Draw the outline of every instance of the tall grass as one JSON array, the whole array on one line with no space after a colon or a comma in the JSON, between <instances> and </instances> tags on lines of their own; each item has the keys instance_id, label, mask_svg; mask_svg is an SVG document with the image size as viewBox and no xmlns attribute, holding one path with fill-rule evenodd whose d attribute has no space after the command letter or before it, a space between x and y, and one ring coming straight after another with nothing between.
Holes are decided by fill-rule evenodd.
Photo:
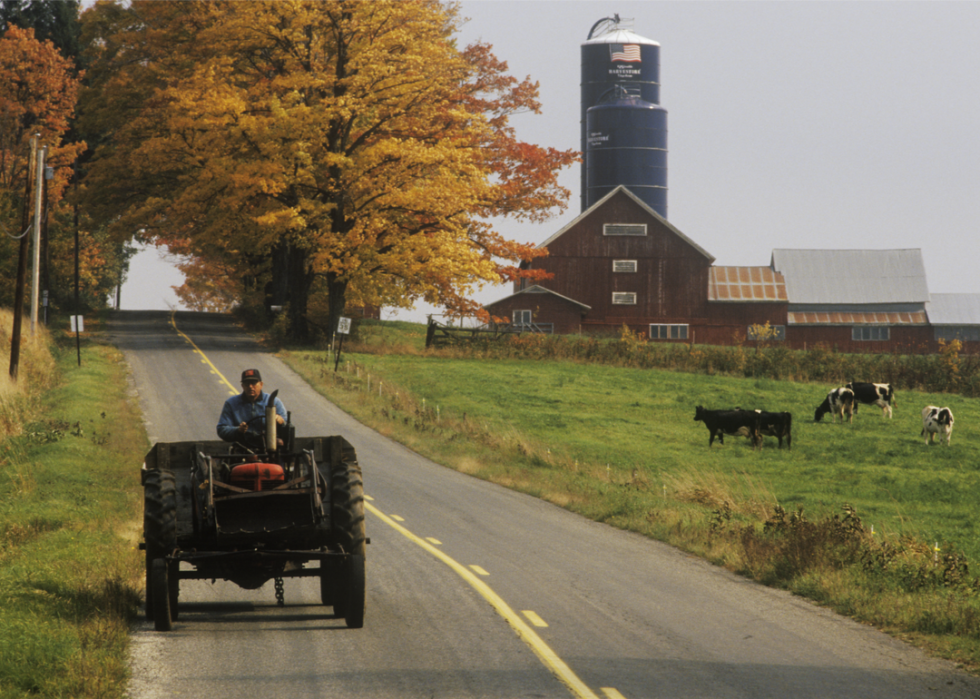
<instances>
[{"instance_id":1,"label":"tall grass","mask_svg":"<svg viewBox=\"0 0 980 699\"><path fill-rule=\"evenodd\" d=\"M508 359L581 361L585 363L646 369L662 369L709 375L719 375L822 383L835 388L852 380L888 382L901 389L953 393L980 398L980 355L961 355L962 344L957 340L941 344L941 351L935 355L890 353L880 354L842 354L823 344L804 350L792 350L773 342L751 342L727 346L651 342L624 327L617 339L595 336L524 334L501 339L458 343L451 347L430 353L445 356ZM376 351L369 339L359 348L365 351ZM365 329L365 337L370 339L376 331Z\"/></svg>"},{"instance_id":2,"label":"tall grass","mask_svg":"<svg viewBox=\"0 0 980 699\"><path fill-rule=\"evenodd\" d=\"M86 342L78 368L75 352L52 351L42 340L25 343L17 386L6 385L11 397L5 405L7 429L0 439L0 697L122 697L125 689L128 631L139 605L142 565L137 546L140 498L137 470L147 442L137 408L127 399L126 372L118 351Z\"/></svg>"},{"instance_id":3,"label":"tall grass","mask_svg":"<svg viewBox=\"0 0 980 699\"><path fill-rule=\"evenodd\" d=\"M17 376L17 381L10 378L10 368L13 315L12 311L0 308L0 439L19 433L24 423L39 407L39 400L45 390L51 386L56 374L53 357L49 349L50 335L42 325L32 336L26 323L21 337Z\"/></svg>"}]
</instances>

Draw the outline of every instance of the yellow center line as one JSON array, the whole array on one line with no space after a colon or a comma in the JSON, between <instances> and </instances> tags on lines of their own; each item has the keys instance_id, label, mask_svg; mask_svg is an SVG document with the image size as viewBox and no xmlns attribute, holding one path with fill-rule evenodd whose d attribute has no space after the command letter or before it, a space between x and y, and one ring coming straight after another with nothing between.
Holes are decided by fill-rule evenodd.
<instances>
[{"instance_id":1,"label":"yellow center line","mask_svg":"<svg viewBox=\"0 0 980 699\"><path fill-rule=\"evenodd\" d=\"M365 501L365 508L400 533L449 566L484 598L510 625L517 634L531 649L548 669L579 699L600 699L534 631L506 602L472 572L427 541L417 536L369 503ZM237 393L236 389L210 361L191 338L177 328L175 321L175 311L172 311L170 322L176 332L189 343L202 356L202 362L207 364L228 388Z\"/></svg>"},{"instance_id":2,"label":"yellow center line","mask_svg":"<svg viewBox=\"0 0 980 699\"><path fill-rule=\"evenodd\" d=\"M175 320L175 310L171 312L170 323L178 334L187 341L202 358L202 363L206 363L220 379L236 396L238 392L236 389L211 362L202 350L195 344L191 338L178 329Z\"/></svg>"},{"instance_id":3,"label":"yellow center line","mask_svg":"<svg viewBox=\"0 0 980 699\"><path fill-rule=\"evenodd\" d=\"M546 667L579 699L600 699L513 609L483 581L467 568L424 539L419 537L384 514L372 505L365 503L365 508L391 527L444 563L460 576L486 600L532 650Z\"/></svg>"}]
</instances>

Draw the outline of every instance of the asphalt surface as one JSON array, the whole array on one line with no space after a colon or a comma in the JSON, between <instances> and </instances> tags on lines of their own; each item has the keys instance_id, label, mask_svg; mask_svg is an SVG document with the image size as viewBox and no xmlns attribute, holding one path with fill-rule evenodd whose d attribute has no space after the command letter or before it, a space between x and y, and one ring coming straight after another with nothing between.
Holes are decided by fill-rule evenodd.
<instances>
[{"instance_id":1,"label":"asphalt surface","mask_svg":"<svg viewBox=\"0 0 980 699\"><path fill-rule=\"evenodd\" d=\"M903 699L980 697L980 681L893 638L780 591L765 588L664 545L587 520L546 503L443 468L352 420L249 338L225 315L135 311L117 313L110 322L111 338L125 352L151 441L212 440L222 401L236 389L242 369L259 368L267 391L278 390L301 436L342 434L356 448L368 498L367 605L364 629L351 630L320 603L317 579L286 579L284 608L277 607L271 583L252 592L226 582L182 581L179 617L170 633L159 633L146 621L134 631L130 696L137 698L194 696L212 699L260 697L443 698L602 697L685 699L832 698Z\"/></svg>"}]
</instances>

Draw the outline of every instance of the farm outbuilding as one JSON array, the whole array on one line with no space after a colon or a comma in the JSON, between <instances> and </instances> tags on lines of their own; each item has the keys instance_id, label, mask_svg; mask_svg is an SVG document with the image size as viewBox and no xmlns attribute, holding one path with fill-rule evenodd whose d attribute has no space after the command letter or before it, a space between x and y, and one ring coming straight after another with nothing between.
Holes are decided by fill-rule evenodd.
<instances>
[{"instance_id":1,"label":"farm outbuilding","mask_svg":"<svg viewBox=\"0 0 980 699\"><path fill-rule=\"evenodd\" d=\"M768 267L714 266L716 259L625 187L619 186L541 244L550 253L529 263L552 276L534 283L517 282L513 294L484 307L494 318L537 332L618 334L624 325L652 340L725 345L755 340L755 331L768 323L773 339L799 349L821 345L847 352L934 352L940 339L961 338L967 351L980 351L980 294L929 294L921 250L847 250L773 249Z\"/></svg>"}]
</instances>

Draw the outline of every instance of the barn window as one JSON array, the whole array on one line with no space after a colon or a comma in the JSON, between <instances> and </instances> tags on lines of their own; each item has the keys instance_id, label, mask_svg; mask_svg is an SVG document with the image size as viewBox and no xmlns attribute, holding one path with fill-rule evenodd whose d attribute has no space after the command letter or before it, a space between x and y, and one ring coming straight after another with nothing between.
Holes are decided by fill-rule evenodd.
<instances>
[{"instance_id":1,"label":"barn window","mask_svg":"<svg viewBox=\"0 0 980 699\"><path fill-rule=\"evenodd\" d=\"M763 326L749 325L747 331L747 339L750 341L756 341L762 339L772 341L785 341L785 325L769 325L769 331L773 334L769 337L765 337L761 338L757 336L757 331L765 327Z\"/></svg>"},{"instance_id":2,"label":"barn window","mask_svg":"<svg viewBox=\"0 0 980 699\"><path fill-rule=\"evenodd\" d=\"M980 341L980 328L973 326L943 326L935 328L935 338L937 341L941 340L947 342L954 340L967 341Z\"/></svg>"},{"instance_id":3,"label":"barn window","mask_svg":"<svg viewBox=\"0 0 980 699\"><path fill-rule=\"evenodd\" d=\"M665 339L684 340L688 339L688 324L650 324L650 339Z\"/></svg>"},{"instance_id":4,"label":"barn window","mask_svg":"<svg viewBox=\"0 0 980 699\"><path fill-rule=\"evenodd\" d=\"M602 233L606 236L643 236L647 235L647 228L646 224L604 224Z\"/></svg>"},{"instance_id":5,"label":"barn window","mask_svg":"<svg viewBox=\"0 0 980 699\"><path fill-rule=\"evenodd\" d=\"M530 325L532 322L532 314L531 310L514 310L512 315L513 321L513 325L517 326L520 325Z\"/></svg>"},{"instance_id":6,"label":"barn window","mask_svg":"<svg viewBox=\"0 0 980 699\"><path fill-rule=\"evenodd\" d=\"M612 297L612 303L615 305L636 305L636 292L613 292Z\"/></svg>"},{"instance_id":7,"label":"barn window","mask_svg":"<svg viewBox=\"0 0 980 699\"><path fill-rule=\"evenodd\" d=\"M637 260L613 260L613 273L633 273L637 272Z\"/></svg>"},{"instance_id":8,"label":"barn window","mask_svg":"<svg viewBox=\"0 0 980 699\"><path fill-rule=\"evenodd\" d=\"M852 341L886 341L890 339L890 328L886 326L854 326L852 329Z\"/></svg>"}]
</instances>

